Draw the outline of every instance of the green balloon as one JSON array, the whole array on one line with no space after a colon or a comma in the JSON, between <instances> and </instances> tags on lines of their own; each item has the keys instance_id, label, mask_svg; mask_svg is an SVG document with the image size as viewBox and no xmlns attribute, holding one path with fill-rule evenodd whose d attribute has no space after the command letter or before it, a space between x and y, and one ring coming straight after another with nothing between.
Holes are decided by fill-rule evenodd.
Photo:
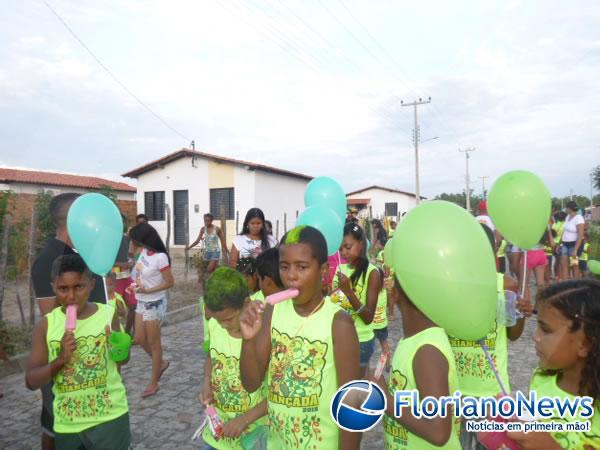
<instances>
[{"instance_id":1,"label":"green balloon","mask_svg":"<svg viewBox=\"0 0 600 450\"><path fill-rule=\"evenodd\" d=\"M387 242L384 248L384 262L385 266L390 267L392 267L393 261L393 247L392 249L393 238L390 238Z\"/></svg>"},{"instance_id":2,"label":"green balloon","mask_svg":"<svg viewBox=\"0 0 600 450\"><path fill-rule=\"evenodd\" d=\"M495 324L497 300L497 279L494 253L485 232L477 221L462 208L452 203L443 201L431 201L422 204L410 211L398 226L392 241L393 268L403 290L414 304L431 320L451 335L463 339L481 339L491 331Z\"/></svg>"},{"instance_id":3,"label":"green balloon","mask_svg":"<svg viewBox=\"0 0 600 450\"><path fill-rule=\"evenodd\" d=\"M596 275L600 275L600 262L595 260L589 260L588 263L588 270Z\"/></svg>"},{"instance_id":4,"label":"green balloon","mask_svg":"<svg viewBox=\"0 0 600 450\"><path fill-rule=\"evenodd\" d=\"M103 277L113 268L123 235L123 224L121 215L116 205L106 196L96 193L90 193L77 198L70 207L67 218L67 227L70 238L78 252L84 260L91 271Z\"/></svg>"},{"instance_id":5,"label":"green balloon","mask_svg":"<svg viewBox=\"0 0 600 450\"><path fill-rule=\"evenodd\" d=\"M490 216L498 230L511 242L523 249L530 249L539 243L546 229L551 212L551 196L543 181L536 175L530 172L522 170L517 170L506 173L496 180L489 193L487 205Z\"/></svg>"}]
</instances>

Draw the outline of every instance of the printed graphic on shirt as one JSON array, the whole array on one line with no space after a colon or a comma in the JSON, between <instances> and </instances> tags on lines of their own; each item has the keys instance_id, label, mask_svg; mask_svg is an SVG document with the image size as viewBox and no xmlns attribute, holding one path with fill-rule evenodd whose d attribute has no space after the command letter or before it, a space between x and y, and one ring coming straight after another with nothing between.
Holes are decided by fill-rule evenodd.
<instances>
[{"instance_id":1,"label":"printed graphic on shirt","mask_svg":"<svg viewBox=\"0 0 600 450\"><path fill-rule=\"evenodd\" d=\"M249 408L251 399L249 393L245 391L242 385L239 373L239 358L231 356L227 356L211 348L211 359L212 367L211 386L216 405L220 409L225 412L238 413L246 412Z\"/></svg>"},{"instance_id":2,"label":"printed graphic on shirt","mask_svg":"<svg viewBox=\"0 0 600 450\"><path fill-rule=\"evenodd\" d=\"M76 338L76 350L70 363L64 366L62 370L55 376L54 380L56 392L66 394L59 397L58 405L54 405L60 410L57 414L71 421L78 418L101 416L113 405L107 389L107 354L106 335L103 333L96 336L85 336ZM60 352L60 341L50 341L49 346L52 359L56 358Z\"/></svg>"},{"instance_id":3,"label":"printed graphic on shirt","mask_svg":"<svg viewBox=\"0 0 600 450\"><path fill-rule=\"evenodd\" d=\"M272 430L277 433L283 448L288 448L310 450L316 450L323 447L323 433L322 414L319 414L320 398L322 391L322 375L325 364L325 359L328 349L328 344L319 340L311 341L301 336L292 338L285 333L281 333L273 327L272 332L272 347L270 369L269 402L285 407L269 407L269 422ZM301 408L301 414L297 408Z\"/></svg>"},{"instance_id":4,"label":"printed graphic on shirt","mask_svg":"<svg viewBox=\"0 0 600 450\"><path fill-rule=\"evenodd\" d=\"M495 376L478 341L460 339L449 336L449 341L454 354L457 371L460 377L468 376L482 378L491 380L495 380ZM493 332L487 335L485 342L491 353L494 364L496 364L496 356L495 354L497 338L497 323Z\"/></svg>"},{"instance_id":5,"label":"printed graphic on shirt","mask_svg":"<svg viewBox=\"0 0 600 450\"><path fill-rule=\"evenodd\" d=\"M406 428L398 423L394 418L386 415L384 417L384 430L387 440L391 440L395 443L401 445L407 445L408 437L408 432ZM407 378L398 370L393 370L391 373L388 385L389 391L392 392L405 389L407 385Z\"/></svg>"}]
</instances>

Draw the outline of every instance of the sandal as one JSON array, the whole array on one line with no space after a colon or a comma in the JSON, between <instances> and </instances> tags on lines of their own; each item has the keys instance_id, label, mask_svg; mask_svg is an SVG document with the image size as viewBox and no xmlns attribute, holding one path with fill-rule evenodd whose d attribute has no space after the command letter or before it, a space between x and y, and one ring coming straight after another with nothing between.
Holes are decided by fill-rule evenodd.
<instances>
[{"instance_id":1,"label":"sandal","mask_svg":"<svg viewBox=\"0 0 600 450\"><path fill-rule=\"evenodd\" d=\"M170 361L167 361L165 366L164 369L162 369L159 375L159 376L158 380L159 382L162 377L163 373L168 369L170 365Z\"/></svg>"}]
</instances>

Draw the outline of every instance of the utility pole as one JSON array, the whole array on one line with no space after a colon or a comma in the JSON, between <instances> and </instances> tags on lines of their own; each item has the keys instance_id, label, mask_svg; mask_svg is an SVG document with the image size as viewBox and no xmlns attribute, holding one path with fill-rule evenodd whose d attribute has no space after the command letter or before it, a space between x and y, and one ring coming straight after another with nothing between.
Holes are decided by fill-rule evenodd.
<instances>
[{"instance_id":1,"label":"utility pole","mask_svg":"<svg viewBox=\"0 0 600 450\"><path fill-rule=\"evenodd\" d=\"M485 200L487 196L486 194L485 184L485 180L490 177L488 176L482 176L478 177L482 180L482 191L483 199Z\"/></svg>"},{"instance_id":2,"label":"utility pole","mask_svg":"<svg viewBox=\"0 0 600 450\"><path fill-rule=\"evenodd\" d=\"M409 106L414 106L414 130L413 137L415 152L415 189L416 203L419 204L421 195L420 194L420 188L419 165L419 157L418 148L420 136L420 130L418 124L418 120L417 107L420 105L427 104L431 102L431 97L427 97L429 98L425 101L420 98L410 103L405 104L402 100L400 105L404 107Z\"/></svg>"},{"instance_id":3,"label":"utility pole","mask_svg":"<svg viewBox=\"0 0 600 450\"><path fill-rule=\"evenodd\" d=\"M469 153L475 151L475 148L471 147L463 150L459 149L459 152L464 153L465 153L466 159L466 189L465 193L466 197L466 208L468 212L471 212L470 203L470 188L469 165L469 157L470 159Z\"/></svg>"}]
</instances>

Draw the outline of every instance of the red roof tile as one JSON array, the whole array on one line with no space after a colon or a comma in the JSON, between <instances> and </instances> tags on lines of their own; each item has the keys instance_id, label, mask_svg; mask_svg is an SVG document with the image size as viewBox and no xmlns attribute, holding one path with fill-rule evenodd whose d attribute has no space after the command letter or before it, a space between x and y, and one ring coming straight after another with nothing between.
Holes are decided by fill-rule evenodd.
<instances>
[{"instance_id":1,"label":"red roof tile","mask_svg":"<svg viewBox=\"0 0 600 450\"><path fill-rule=\"evenodd\" d=\"M106 179L96 177L65 174L59 173L30 170L4 168L0 168L0 182L7 183L24 183L40 185L47 185L73 187L88 189L99 189L103 186L109 186L116 191L133 192L137 192L136 188L125 183L117 182Z\"/></svg>"},{"instance_id":2,"label":"red roof tile","mask_svg":"<svg viewBox=\"0 0 600 450\"><path fill-rule=\"evenodd\" d=\"M245 166L255 170L260 170L268 172L312 181L313 177L299 173L269 166L211 154L183 148L154 161L148 163L121 175L124 177L136 178L145 173L184 157L199 157L209 159L215 161Z\"/></svg>"}]
</instances>

